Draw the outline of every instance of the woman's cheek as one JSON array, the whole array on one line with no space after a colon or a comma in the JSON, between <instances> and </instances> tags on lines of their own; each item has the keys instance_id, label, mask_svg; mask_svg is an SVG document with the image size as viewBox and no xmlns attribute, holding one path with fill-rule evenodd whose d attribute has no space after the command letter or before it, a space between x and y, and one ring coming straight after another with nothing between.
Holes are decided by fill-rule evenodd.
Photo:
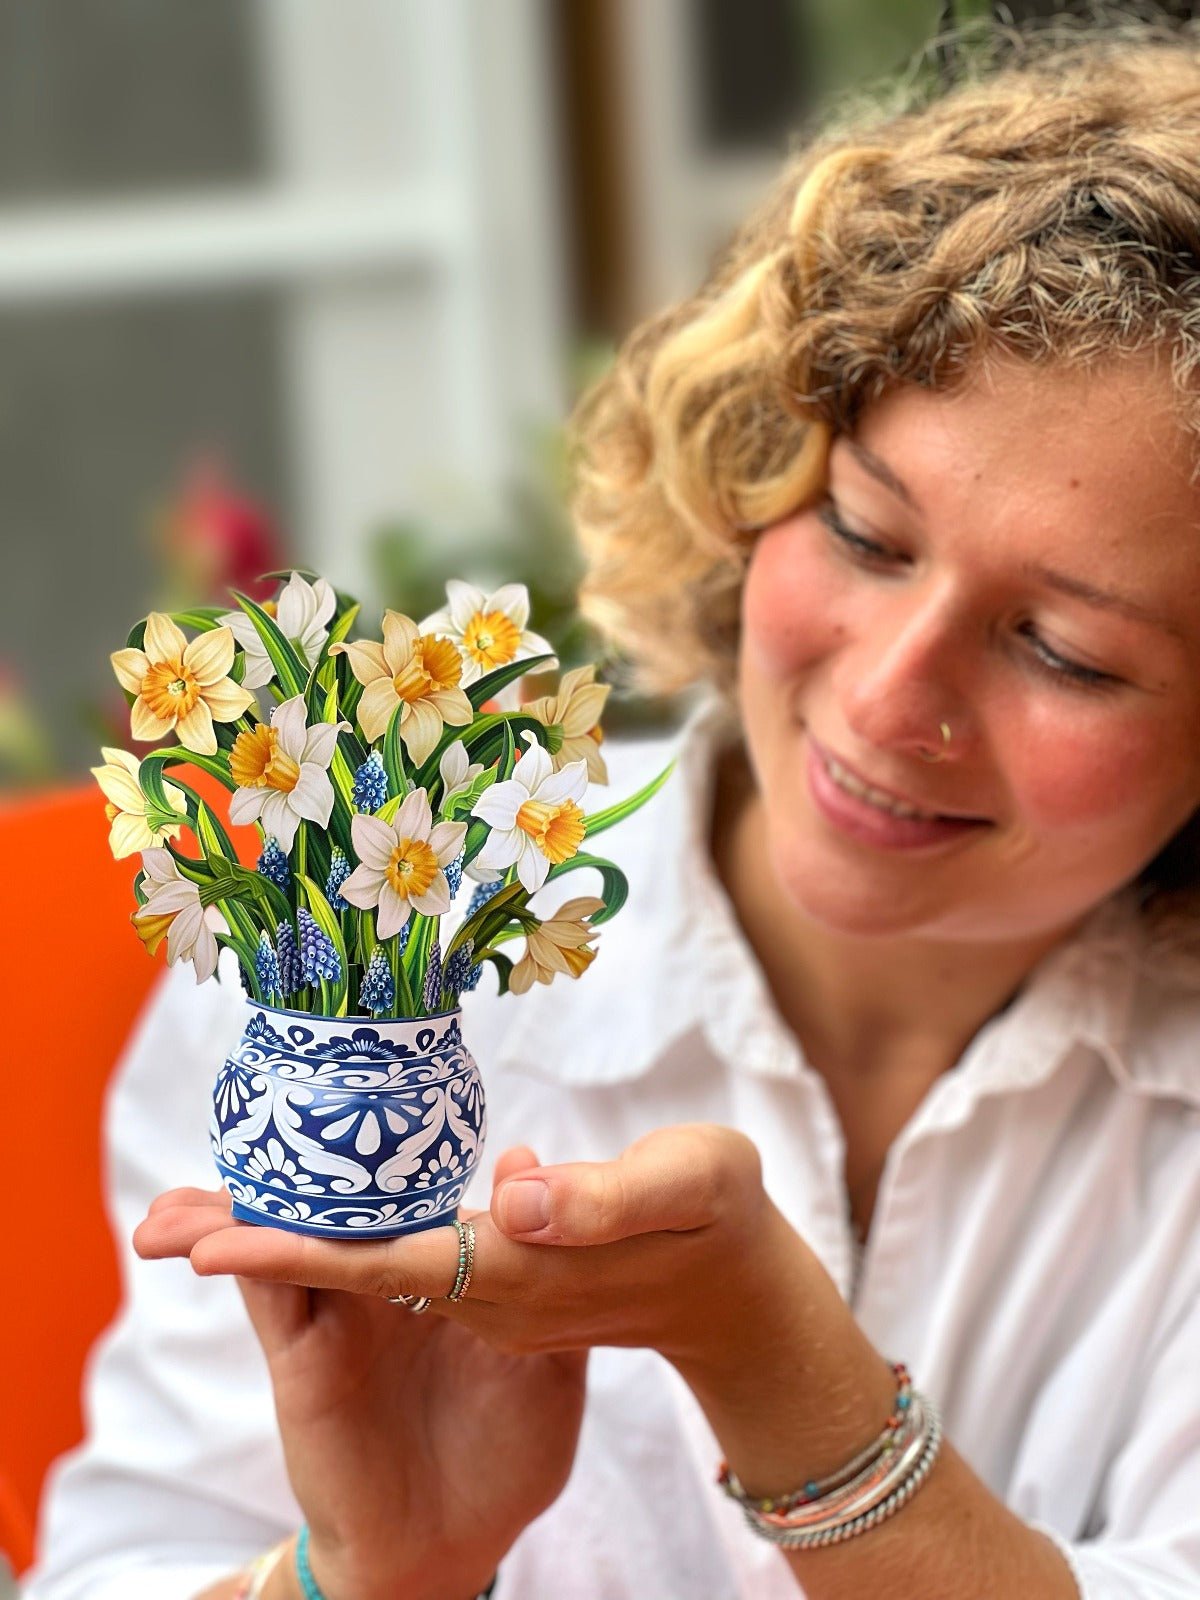
<instances>
[{"instance_id":1,"label":"woman's cheek","mask_svg":"<svg viewBox=\"0 0 1200 1600\"><path fill-rule=\"evenodd\" d=\"M1009 786L1018 812L1039 831L1068 831L1131 823L1147 814L1147 774L1160 770L1164 754L1158 731L1136 719L1107 715L1072 714L1068 712L1028 722L1010 745Z\"/></svg>"},{"instance_id":2,"label":"woman's cheek","mask_svg":"<svg viewBox=\"0 0 1200 1600\"><path fill-rule=\"evenodd\" d=\"M784 677L822 657L826 648L845 632L836 615L837 588L825 564L815 552L809 513L764 532L756 544L746 576L742 607L743 649L748 659L745 664L757 673Z\"/></svg>"}]
</instances>

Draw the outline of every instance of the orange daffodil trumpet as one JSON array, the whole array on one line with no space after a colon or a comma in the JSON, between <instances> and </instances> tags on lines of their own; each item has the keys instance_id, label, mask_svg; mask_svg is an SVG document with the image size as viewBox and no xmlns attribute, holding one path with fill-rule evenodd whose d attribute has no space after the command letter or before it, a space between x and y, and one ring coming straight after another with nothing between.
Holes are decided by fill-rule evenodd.
<instances>
[{"instance_id":1,"label":"orange daffodil trumpet","mask_svg":"<svg viewBox=\"0 0 1200 1600\"><path fill-rule=\"evenodd\" d=\"M135 697L131 711L131 733L135 739L150 743L174 732L186 749L211 756L218 750L213 723L235 722L251 705L255 696L228 676L234 660L235 640L229 628L217 627L189 641L169 616L155 611L147 619L142 649L126 648L112 654L111 661L120 686Z\"/></svg>"},{"instance_id":2,"label":"orange daffodil trumpet","mask_svg":"<svg viewBox=\"0 0 1200 1600\"><path fill-rule=\"evenodd\" d=\"M328 583L292 572L271 602L149 615L140 642L111 657L118 680L131 698L130 733L159 746L141 758L109 746L94 773L104 794L114 856L142 855L133 926L151 955L165 944L169 963L192 962L198 981L216 972L221 944L235 954L242 982L255 1005L346 1017L443 1016L493 963L501 989L524 992L561 974L579 977L595 958L598 926L624 899L623 876L612 863L581 851L585 837L614 825L650 799L666 773L626 800L585 816L588 782L606 782L599 723L609 693L589 664L564 674L556 692L519 709L521 662L555 663L551 644L529 628L529 598L523 584L507 584L491 592L452 580L445 607L419 623L396 609L384 611L381 639L351 639L359 606ZM542 922L530 899L558 872L599 869L601 893L576 896ZM226 828L256 828L261 849L255 866L239 857ZM524 953L514 966L502 946L523 937Z\"/></svg>"},{"instance_id":3,"label":"orange daffodil trumpet","mask_svg":"<svg viewBox=\"0 0 1200 1600\"><path fill-rule=\"evenodd\" d=\"M527 628L530 606L527 588L520 584L506 584L491 594L457 579L447 583L447 606L424 620L420 632L450 638L463 656L462 682L468 686L493 669L536 656L549 655L552 659L542 664L547 670L558 665L549 642Z\"/></svg>"},{"instance_id":4,"label":"orange daffodil trumpet","mask_svg":"<svg viewBox=\"0 0 1200 1600\"><path fill-rule=\"evenodd\" d=\"M358 708L359 725L369 742L383 738L396 707L401 706L400 736L413 763L424 763L442 737L443 725L464 726L473 721L474 709L460 686L464 676L464 659L451 641L420 631L412 619L390 610L383 613L383 642L365 641L334 645L334 653L346 653L355 676L364 689Z\"/></svg>"}]
</instances>

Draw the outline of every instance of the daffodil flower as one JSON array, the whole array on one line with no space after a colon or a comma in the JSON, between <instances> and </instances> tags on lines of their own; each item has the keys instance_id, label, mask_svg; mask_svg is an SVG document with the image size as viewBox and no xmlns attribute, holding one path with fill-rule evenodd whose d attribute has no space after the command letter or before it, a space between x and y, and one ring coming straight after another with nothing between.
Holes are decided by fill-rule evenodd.
<instances>
[{"instance_id":1,"label":"daffodil flower","mask_svg":"<svg viewBox=\"0 0 1200 1600\"><path fill-rule=\"evenodd\" d=\"M606 764L600 753L601 737L600 716L612 686L596 684L594 663L571 670L563 676L556 695L532 700L523 709L548 726L559 726L562 731L562 747L550 757L556 770L580 758L586 762L589 782L603 784L609 782Z\"/></svg>"},{"instance_id":2,"label":"daffodil flower","mask_svg":"<svg viewBox=\"0 0 1200 1600\"><path fill-rule=\"evenodd\" d=\"M603 908L604 901L596 897L579 897L568 902L551 917L526 933L526 951L509 976L508 988L513 993L524 993L536 982L548 985L560 973L577 979L596 956L589 943L599 934L585 919Z\"/></svg>"},{"instance_id":3,"label":"daffodil flower","mask_svg":"<svg viewBox=\"0 0 1200 1600\"><path fill-rule=\"evenodd\" d=\"M124 648L109 657L121 687L136 696L131 709L131 733L138 741L158 741L173 730L185 747L199 754L214 755L217 749L213 722L234 722L253 703L254 695L227 676L234 659L234 636L226 626L208 630L189 642L168 615L154 611L147 619L143 649Z\"/></svg>"},{"instance_id":4,"label":"daffodil flower","mask_svg":"<svg viewBox=\"0 0 1200 1600\"><path fill-rule=\"evenodd\" d=\"M399 733L413 763L420 764L431 754L441 736L443 725L461 726L471 724L475 710L460 685L464 678L463 659L452 642L421 631L412 619L389 609L383 616L383 641L361 641L333 646L333 653L347 653L355 677L365 687L358 706L358 723L370 743L383 736L397 705L403 706Z\"/></svg>"},{"instance_id":5,"label":"daffodil flower","mask_svg":"<svg viewBox=\"0 0 1200 1600\"><path fill-rule=\"evenodd\" d=\"M165 936L167 943L167 958L170 966L186 960L193 961L197 984L211 976L216 969L218 949L215 933L228 931L225 921L215 906L203 907L199 887L179 874L174 858L166 848L156 847L142 852L146 903L132 914L131 921L149 954L154 955Z\"/></svg>"},{"instance_id":6,"label":"daffodil flower","mask_svg":"<svg viewBox=\"0 0 1200 1600\"><path fill-rule=\"evenodd\" d=\"M506 868L516 863L519 880L530 894L542 886L552 865L559 864L577 854L585 833L584 815L578 803L583 798L587 785L586 763L578 760L555 773L549 754L530 732L523 734L530 747L515 765L511 780L493 785L477 802L471 814L486 822L492 831L473 863L484 869Z\"/></svg>"},{"instance_id":7,"label":"daffodil flower","mask_svg":"<svg viewBox=\"0 0 1200 1600\"><path fill-rule=\"evenodd\" d=\"M274 619L281 632L298 650L309 668L315 665L328 636L328 626L336 609L336 594L326 579L320 578L312 585L294 571L275 602L268 602L264 608ZM249 689L261 688L272 680L275 668L251 618L241 609L222 614L218 621L229 628L245 655L244 686Z\"/></svg>"},{"instance_id":8,"label":"daffodil flower","mask_svg":"<svg viewBox=\"0 0 1200 1600\"><path fill-rule=\"evenodd\" d=\"M114 858L121 859L141 851L155 847L158 841L177 837L188 819L183 792L176 786L164 781L163 788L170 807L183 821L173 822L149 803L140 786L140 762L129 752L113 747L102 747L104 766L90 768L106 798L105 813L111 823L109 843Z\"/></svg>"},{"instance_id":9,"label":"daffodil flower","mask_svg":"<svg viewBox=\"0 0 1200 1600\"><path fill-rule=\"evenodd\" d=\"M377 908L377 935L380 940L391 938L405 926L413 910L427 916L443 915L450 908L451 896L444 869L459 853L468 827L464 822L442 822L434 825L428 795L422 787L409 792L390 825L377 816L356 813L351 823L352 843L361 863L340 887L343 898L361 909Z\"/></svg>"},{"instance_id":10,"label":"daffodil flower","mask_svg":"<svg viewBox=\"0 0 1200 1600\"><path fill-rule=\"evenodd\" d=\"M229 754L230 773L238 786L230 801L229 817L235 826L260 821L266 833L274 836L285 853L291 849L299 823L305 819L326 828L334 803L334 792L328 773L339 733L350 726L347 722L307 724L304 697L297 695L283 702L272 711L270 724L263 722L237 735Z\"/></svg>"},{"instance_id":11,"label":"daffodil flower","mask_svg":"<svg viewBox=\"0 0 1200 1600\"><path fill-rule=\"evenodd\" d=\"M457 739L444 750L439 761L439 772L443 787L441 809L443 814L453 798L466 791L483 770L483 763L471 763L464 742Z\"/></svg>"},{"instance_id":12,"label":"daffodil flower","mask_svg":"<svg viewBox=\"0 0 1200 1600\"><path fill-rule=\"evenodd\" d=\"M452 639L463 658L462 682L467 685L500 666L539 655L551 655L551 660L543 664L548 669L558 664L546 639L527 628L530 606L527 588L521 584L508 584L491 593L459 580L447 581L447 606L421 623L421 633L432 633Z\"/></svg>"}]
</instances>

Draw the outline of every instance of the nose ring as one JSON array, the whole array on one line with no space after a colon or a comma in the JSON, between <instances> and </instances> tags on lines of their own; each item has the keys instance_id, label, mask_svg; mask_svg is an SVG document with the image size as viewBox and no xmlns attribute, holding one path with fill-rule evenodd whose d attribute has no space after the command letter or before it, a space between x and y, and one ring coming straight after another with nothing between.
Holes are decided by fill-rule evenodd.
<instances>
[{"instance_id":1,"label":"nose ring","mask_svg":"<svg viewBox=\"0 0 1200 1600\"><path fill-rule=\"evenodd\" d=\"M948 753L952 737L951 729L946 721L940 721L939 726L939 731L942 743L937 751L931 753L922 748L919 753L925 761L932 763L945 759Z\"/></svg>"}]
</instances>

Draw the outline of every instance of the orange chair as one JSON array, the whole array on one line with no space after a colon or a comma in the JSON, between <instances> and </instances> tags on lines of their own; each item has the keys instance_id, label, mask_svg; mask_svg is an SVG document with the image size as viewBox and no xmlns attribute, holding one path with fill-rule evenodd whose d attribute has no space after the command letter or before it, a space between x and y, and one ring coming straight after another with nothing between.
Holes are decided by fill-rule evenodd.
<instances>
[{"instance_id":1,"label":"orange chair","mask_svg":"<svg viewBox=\"0 0 1200 1600\"><path fill-rule=\"evenodd\" d=\"M0 1280L8 1307L0 1322L0 1549L18 1574L30 1564L39 1495L48 1464L82 1437L81 1376L88 1351L117 1309L121 1288L103 1202L100 1129L106 1082L164 960L150 960L129 925L137 857L115 862L109 853L103 795L91 783L30 799L11 800L0 808L0 967L5 975L5 1099L3 1168L8 1186L7 1216L0 1234ZM193 768L180 773L223 817L228 813L218 784ZM242 861L254 862L259 846L254 828L229 830ZM54 1179L47 1181L46 1150L53 1150Z\"/></svg>"}]
</instances>

